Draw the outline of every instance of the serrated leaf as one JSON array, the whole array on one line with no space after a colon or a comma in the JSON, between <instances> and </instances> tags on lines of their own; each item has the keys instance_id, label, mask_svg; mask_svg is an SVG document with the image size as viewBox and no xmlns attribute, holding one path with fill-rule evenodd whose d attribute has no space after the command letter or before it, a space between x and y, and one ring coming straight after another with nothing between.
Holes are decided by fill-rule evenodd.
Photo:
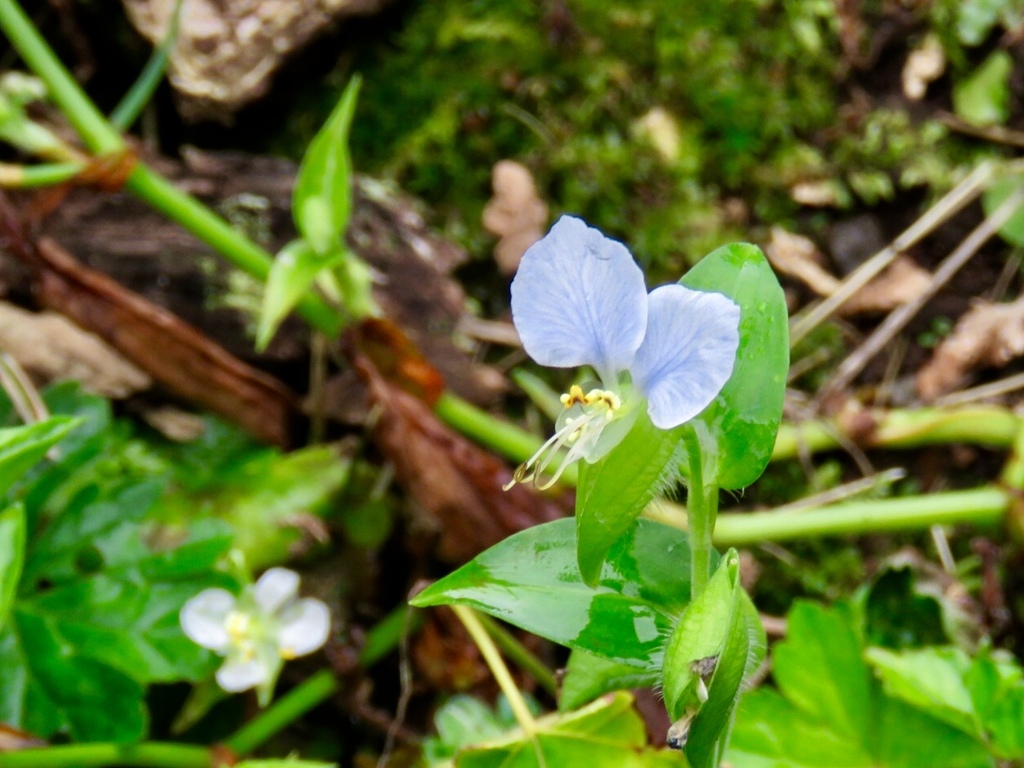
<instances>
[{"instance_id":1,"label":"serrated leaf","mask_svg":"<svg viewBox=\"0 0 1024 768\"><path fill-rule=\"evenodd\" d=\"M309 145L299 169L293 194L292 209L297 229L315 252L323 256L342 250L341 236L348 224L352 200L351 177L352 170L348 144L348 137L361 81L359 76L353 76L327 121Z\"/></svg>"},{"instance_id":2,"label":"serrated leaf","mask_svg":"<svg viewBox=\"0 0 1024 768\"><path fill-rule=\"evenodd\" d=\"M0 512L0 632L4 628L11 609L23 567L26 536L26 525L24 509L18 504Z\"/></svg>"},{"instance_id":3,"label":"serrated leaf","mask_svg":"<svg viewBox=\"0 0 1024 768\"><path fill-rule=\"evenodd\" d=\"M273 261L264 290L256 340L257 350L263 351L271 340L281 322L311 288L319 274L336 266L344 260L345 253L339 244L333 251L319 252L306 240L293 240L283 247Z\"/></svg>"},{"instance_id":4,"label":"serrated leaf","mask_svg":"<svg viewBox=\"0 0 1024 768\"><path fill-rule=\"evenodd\" d=\"M653 426L645 410L622 441L604 457L593 464L582 462L579 466L579 478L576 497L577 551L579 569L586 583L592 585L597 582L607 553L613 544L632 526L639 515L665 485L667 478L678 474L678 431L661 430Z\"/></svg>"},{"instance_id":5,"label":"serrated leaf","mask_svg":"<svg viewBox=\"0 0 1024 768\"><path fill-rule=\"evenodd\" d=\"M554 714L538 719L536 732L530 736L519 732L461 751L455 758L455 768L552 768L556 766L587 766L591 768L680 768L681 762L676 753L646 749L646 734L643 722L632 706L632 697L624 692L595 702L582 710L566 714Z\"/></svg>"},{"instance_id":6,"label":"serrated leaf","mask_svg":"<svg viewBox=\"0 0 1024 768\"><path fill-rule=\"evenodd\" d=\"M741 309L740 342L736 363L731 377L717 397L697 418L704 423L717 448L716 478L704 477L705 483L716 482L722 489L739 489L751 484L761 475L771 455L781 417L789 360L788 320L785 299L777 278L758 247L739 242L718 248L699 262L678 282L690 288L721 293L733 300Z\"/></svg>"},{"instance_id":7,"label":"serrated leaf","mask_svg":"<svg viewBox=\"0 0 1024 768\"><path fill-rule=\"evenodd\" d=\"M576 561L575 521L567 519L535 526L504 540L416 596L411 603L421 607L446 604L464 604L502 619L555 642L645 669L660 669L666 639L689 598L689 546L685 532L643 519L611 548L597 588L588 587L581 578Z\"/></svg>"},{"instance_id":8,"label":"serrated leaf","mask_svg":"<svg viewBox=\"0 0 1024 768\"><path fill-rule=\"evenodd\" d=\"M0 645L0 719L46 737L63 730L78 740L132 741L144 735L144 687L151 682L201 679L211 671L213 658L184 636L177 617L184 602L207 586L232 586L230 581L214 572L214 566L231 544L230 530L216 520L197 523L188 531L176 532L171 542L163 545L155 528L146 519L146 513L161 490L161 482L123 479L108 486L81 486L64 514L56 517L31 543L11 621Z\"/></svg>"},{"instance_id":9,"label":"serrated leaf","mask_svg":"<svg viewBox=\"0 0 1024 768\"><path fill-rule=\"evenodd\" d=\"M991 768L992 761L981 744L966 734L886 694L870 676L861 655L863 650L850 612L838 607L830 609L804 602L797 603L789 617L786 640L775 646L773 676L783 695L764 688L742 696L725 760L737 768L817 768L824 765L846 768L917 768L925 765L936 768Z\"/></svg>"}]
</instances>

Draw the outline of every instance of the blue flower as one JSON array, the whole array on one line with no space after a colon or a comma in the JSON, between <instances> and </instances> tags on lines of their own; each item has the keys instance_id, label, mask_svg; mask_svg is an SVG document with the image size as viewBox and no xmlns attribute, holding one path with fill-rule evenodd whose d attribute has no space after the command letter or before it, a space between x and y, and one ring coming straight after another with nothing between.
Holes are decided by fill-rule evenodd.
<instances>
[{"instance_id":1,"label":"blue flower","mask_svg":"<svg viewBox=\"0 0 1024 768\"><path fill-rule=\"evenodd\" d=\"M564 408L556 423L556 432L532 458L517 469L513 483L537 479L562 447L569 449L547 486L554 482L566 466L582 458L591 463L601 458L625 437L644 402L652 424L661 429L671 429L692 419L711 403L731 376L739 344L740 307L722 294L693 290L675 283L646 291L643 274L626 247L574 217L562 216L545 237L526 251L511 287L512 318L527 352L539 364L555 367L591 366L600 377L600 385L587 390L575 385L561 398Z\"/></svg>"}]
</instances>

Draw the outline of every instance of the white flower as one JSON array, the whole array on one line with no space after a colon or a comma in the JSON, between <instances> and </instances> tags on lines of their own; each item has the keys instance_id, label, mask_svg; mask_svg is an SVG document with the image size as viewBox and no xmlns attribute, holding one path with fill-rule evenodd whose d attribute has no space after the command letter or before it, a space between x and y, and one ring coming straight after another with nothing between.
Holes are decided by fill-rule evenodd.
<instances>
[{"instance_id":1,"label":"white flower","mask_svg":"<svg viewBox=\"0 0 1024 768\"><path fill-rule=\"evenodd\" d=\"M284 661L313 652L326 642L330 628L330 611L322 601L311 598L297 599L299 576L294 571L278 567L267 570L253 586L248 586L238 598L226 590L217 588L204 590L185 604L180 612L180 624L186 636L199 645L225 657L225 661L216 674L217 683L226 691L234 693L258 687L261 705L268 701Z\"/></svg>"},{"instance_id":2,"label":"white flower","mask_svg":"<svg viewBox=\"0 0 1024 768\"><path fill-rule=\"evenodd\" d=\"M646 290L643 273L624 246L574 217L562 216L545 237L526 251L510 290L513 319L527 353L540 364L555 367L593 366L602 384L587 391L577 385L562 397L563 409L553 437L516 472L514 482L537 479L561 447L568 446L568 453L548 483L553 483L567 465L580 459L596 462L624 438L644 402L652 424L661 429L671 429L693 419L713 401L731 376L739 345L740 308L723 294L693 290L677 284Z\"/></svg>"}]
</instances>

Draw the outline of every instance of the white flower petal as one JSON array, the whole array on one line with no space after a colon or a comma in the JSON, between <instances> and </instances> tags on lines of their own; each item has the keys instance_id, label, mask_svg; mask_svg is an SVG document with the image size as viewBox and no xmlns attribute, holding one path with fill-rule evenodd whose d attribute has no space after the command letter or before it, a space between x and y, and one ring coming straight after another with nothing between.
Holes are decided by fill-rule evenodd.
<instances>
[{"instance_id":1,"label":"white flower petal","mask_svg":"<svg viewBox=\"0 0 1024 768\"><path fill-rule=\"evenodd\" d=\"M203 591L185 603L179 615L180 625L186 636L198 645L222 654L229 648L230 640L226 625L228 615L236 608L236 597L224 589L212 588Z\"/></svg>"},{"instance_id":2,"label":"white flower petal","mask_svg":"<svg viewBox=\"0 0 1024 768\"><path fill-rule=\"evenodd\" d=\"M680 285L666 285L650 293L646 335L635 359L632 371L634 382L647 395L649 416L656 427L670 429L692 419L711 403L731 376L739 344L740 308L722 294L692 290Z\"/></svg>"},{"instance_id":3,"label":"white flower petal","mask_svg":"<svg viewBox=\"0 0 1024 768\"><path fill-rule=\"evenodd\" d=\"M275 567L267 570L258 580L253 588L253 596L261 612L266 615L271 615L279 610L297 595L300 578L297 573L289 569L279 567Z\"/></svg>"},{"instance_id":4,"label":"white flower petal","mask_svg":"<svg viewBox=\"0 0 1024 768\"><path fill-rule=\"evenodd\" d=\"M539 364L556 367L572 367L586 364L594 366L603 378L629 368L643 337L647 321L646 289L642 272L624 245L605 236L578 218L562 216L545 237L526 251L511 287L511 303L514 322L527 353Z\"/></svg>"},{"instance_id":5,"label":"white flower petal","mask_svg":"<svg viewBox=\"0 0 1024 768\"><path fill-rule=\"evenodd\" d=\"M223 690L232 693L248 690L262 683L267 679L269 671L265 662L257 657L245 658L238 656L230 656L218 670L216 674L216 681Z\"/></svg>"},{"instance_id":6,"label":"white flower petal","mask_svg":"<svg viewBox=\"0 0 1024 768\"><path fill-rule=\"evenodd\" d=\"M281 617L281 624L278 631L277 642L281 657L288 659L308 654L320 648L326 641L330 632L331 619L329 609L322 601L311 598L305 598L288 607Z\"/></svg>"}]
</instances>

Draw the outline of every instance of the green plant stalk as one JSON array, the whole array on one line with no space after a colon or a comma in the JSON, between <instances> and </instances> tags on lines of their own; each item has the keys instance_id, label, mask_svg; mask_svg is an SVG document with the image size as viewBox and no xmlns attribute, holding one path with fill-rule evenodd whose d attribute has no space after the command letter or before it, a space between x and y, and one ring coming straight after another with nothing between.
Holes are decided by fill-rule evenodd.
<instances>
[{"instance_id":1,"label":"green plant stalk","mask_svg":"<svg viewBox=\"0 0 1024 768\"><path fill-rule=\"evenodd\" d=\"M22 189L49 186L63 183L72 179L86 167L79 163L52 163L40 165L24 165L4 163L0 163L0 187Z\"/></svg>"},{"instance_id":2,"label":"green plant stalk","mask_svg":"<svg viewBox=\"0 0 1024 768\"><path fill-rule=\"evenodd\" d=\"M332 673L325 669L315 674L293 689L222 743L236 755L241 756L250 753L285 727L328 698L338 690L338 683Z\"/></svg>"},{"instance_id":3,"label":"green plant stalk","mask_svg":"<svg viewBox=\"0 0 1024 768\"><path fill-rule=\"evenodd\" d=\"M706 586L711 574L711 558L713 547L713 533L716 524L719 490L705 465L706 454L695 426L686 427L684 439L686 444L689 469L687 500L687 518L690 535L691 557L691 601L696 600Z\"/></svg>"},{"instance_id":4,"label":"green plant stalk","mask_svg":"<svg viewBox=\"0 0 1024 768\"><path fill-rule=\"evenodd\" d=\"M504 694L517 721L525 734L531 737L536 731L536 722L500 655L496 646L475 612L465 606L451 605L452 609L465 627L479 650L500 688Z\"/></svg>"},{"instance_id":5,"label":"green plant stalk","mask_svg":"<svg viewBox=\"0 0 1024 768\"><path fill-rule=\"evenodd\" d=\"M964 524L987 526L998 524L1010 509L1012 494L999 486L992 485L973 490L944 492L904 498L852 502L821 508L782 514L773 512L723 514L719 516L713 538L718 547L747 546L767 541L776 542L830 535L854 535L898 531L924 530L933 525Z\"/></svg>"},{"instance_id":6,"label":"green plant stalk","mask_svg":"<svg viewBox=\"0 0 1024 768\"><path fill-rule=\"evenodd\" d=\"M513 635L506 630L496 621L485 614L479 613L476 616L501 651L521 669L531 675L541 688L555 698L558 694L558 685L555 675Z\"/></svg>"},{"instance_id":7,"label":"green plant stalk","mask_svg":"<svg viewBox=\"0 0 1024 768\"><path fill-rule=\"evenodd\" d=\"M118 152L125 147L123 137L115 130L82 90L33 25L15 0L0 0L0 26L29 67L47 86L50 96L74 128L88 149L96 155ZM126 188L217 250L232 264L256 278L265 281L273 257L192 197L184 193L143 164L138 163L126 183ZM342 319L339 313L315 294L308 294L296 307L299 314L317 329L331 337L336 336L342 327Z\"/></svg>"},{"instance_id":8,"label":"green plant stalk","mask_svg":"<svg viewBox=\"0 0 1024 768\"><path fill-rule=\"evenodd\" d=\"M132 745L104 743L51 746L0 753L0 768L86 768L94 766L137 766L141 768L216 768L214 753L210 748L199 746L157 742L149 742Z\"/></svg>"}]
</instances>

